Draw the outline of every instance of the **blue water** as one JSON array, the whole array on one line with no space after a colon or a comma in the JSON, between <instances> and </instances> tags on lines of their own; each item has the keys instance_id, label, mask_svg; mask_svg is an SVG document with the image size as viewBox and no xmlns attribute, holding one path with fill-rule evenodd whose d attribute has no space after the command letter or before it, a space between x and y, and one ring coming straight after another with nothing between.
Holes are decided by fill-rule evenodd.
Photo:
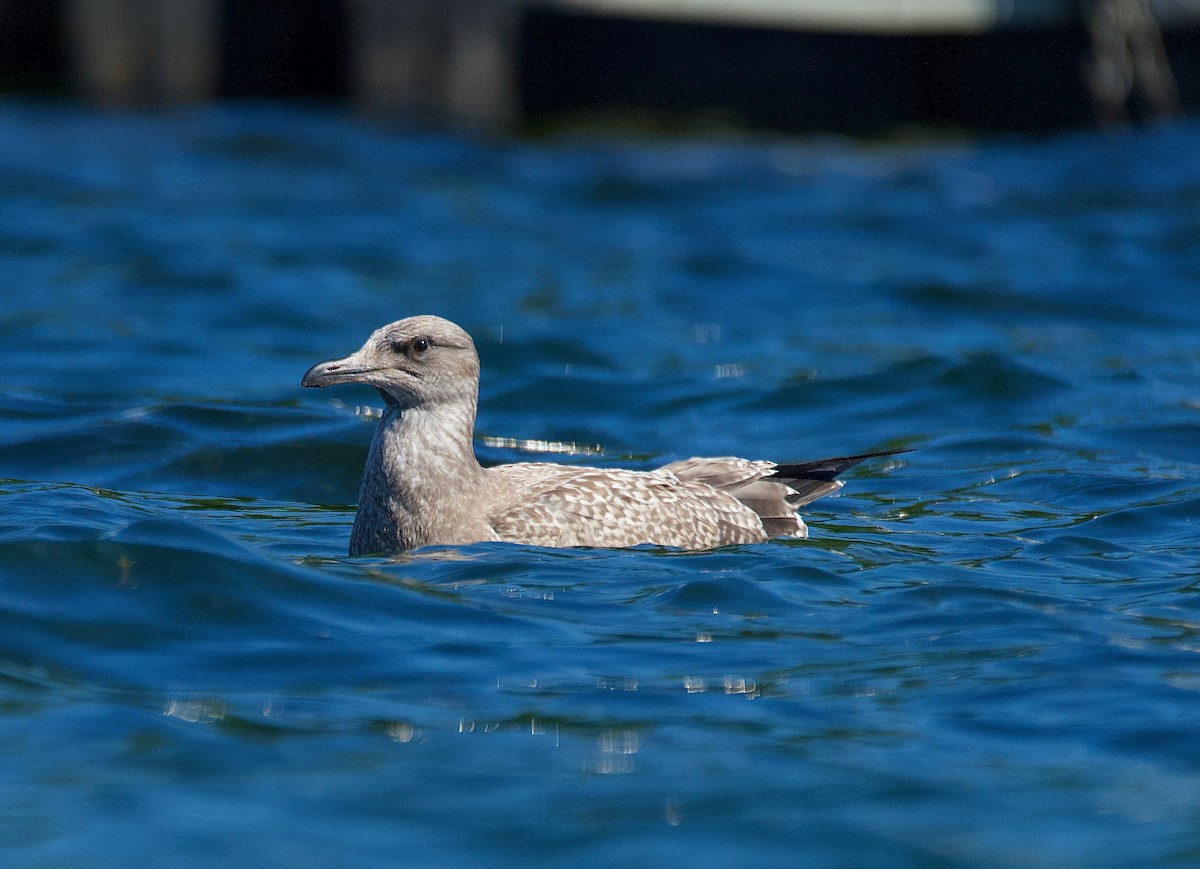
<instances>
[{"instance_id":1,"label":"blue water","mask_svg":"<svg viewBox=\"0 0 1200 869\"><path fill-rule=\"evenodd\" d=\"M19 867L613 865L933 867L1195 866L1200 854L1200 126L1022 139L875 143L724 136L628 139L592 134L495 143L393 130L332 112L256 105L130 116L8 101L0 114L0 863ZM370 389L299 390L309 364L354 350L375 326L414 313L440 313L474 333L483 362L478 450L486 462L535 459L641 467L695 454L795 460L901 446L919 451L851 471L844 493L806 508L812 538L708 552L556 550L490 545L422 550L393 559L345 557L358 481L380 400Z\"/></svg>"}]
</instances>

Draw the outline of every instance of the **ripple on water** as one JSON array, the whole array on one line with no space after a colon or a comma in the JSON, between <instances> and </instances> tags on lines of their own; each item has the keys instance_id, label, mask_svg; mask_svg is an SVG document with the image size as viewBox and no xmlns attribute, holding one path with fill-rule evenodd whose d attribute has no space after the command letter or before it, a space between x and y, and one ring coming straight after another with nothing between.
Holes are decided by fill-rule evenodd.
<instances>
[{"instance_id":1,"label":"ripple on water","mask_svg":"<svg viewBox=\"0 0 1200 869\"><path fill-rule=\"evenodd\" d=\"M0 106L0 331L0 804L0 846L15 863L251 863L391 866L413 853L450 863L1115 866L1184 865L1197 849L1197 590L1196 334L1196 132L1195 125L1031 141L942 143L558 141L492 143L380 131L329 113L246 105L131 117L28 104ZM553 550L490 543L363 559L344 555L378 398L370 390L300 391L297 380L310 363L346 353L382 322L429 310L469 326L484 360L480 450L487 462L533 458L646 467L671 456L735 454L793 459L911 445L920 451L853 469L842 492L804 508L812 538L709 552ZM600 454L536 453L538 442L601 445Z\"/></svg>"}]
</instances>

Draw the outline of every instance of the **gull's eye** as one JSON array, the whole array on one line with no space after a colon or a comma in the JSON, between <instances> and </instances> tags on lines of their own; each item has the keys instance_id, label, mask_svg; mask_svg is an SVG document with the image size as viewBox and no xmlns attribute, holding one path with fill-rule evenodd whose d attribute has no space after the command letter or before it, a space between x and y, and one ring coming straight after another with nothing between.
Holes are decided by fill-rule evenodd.
<instances>
[{"instance_id":1,"label":"gull's eye","mask_svg":"<svg viewBox=\"0 0 1200 869\"><path fill-rule=\"evenodd\" d=\"M431 343L426 337L418 337L412 341L411 345L414 353L419 354L425 353L431 347Z\"/></svg>"}]
</instances>

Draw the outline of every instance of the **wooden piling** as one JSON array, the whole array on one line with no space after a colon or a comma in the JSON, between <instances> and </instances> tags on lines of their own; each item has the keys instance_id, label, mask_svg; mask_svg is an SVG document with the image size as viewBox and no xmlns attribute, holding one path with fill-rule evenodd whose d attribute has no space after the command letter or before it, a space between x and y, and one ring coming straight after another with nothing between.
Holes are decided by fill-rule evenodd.
<instances>
[{"instance_id":1,"label":"wooden piling","mask_svg":"<svg viewBox=\"0 0 1200 869\"><path fill-rule=\"evenodd\" d=\"M518 117L520 109L517 69L520 6L512 0L351 0L352 76L355 99L368 112L464 126L498 129L509 127Z\"/></svg>"},{"instance_id":2,"label":"wooden piling","mask_svg":"<svg viewBox=\"0 0 1200 869\"><path fill-rule=\"evenodd\" d=\"M519 70L520 7L509 0L455 0L450 6L450 36L445 97L447 110L456 123L482 129L510 129L521 117Z\"/></svg>"},{"instance_id":3,"label":"wooden piling","mask_svg":"<svg viewBox=\"0 0 1200 869\"><path fill-rule=\"evenodd\" d=\"M90 101L105 105L166 104L207 100L216 95L219 72L219 26L220 4L217 0L65 0L64 13L70 77L75 90Z\"/></svg>"}]
</instances>

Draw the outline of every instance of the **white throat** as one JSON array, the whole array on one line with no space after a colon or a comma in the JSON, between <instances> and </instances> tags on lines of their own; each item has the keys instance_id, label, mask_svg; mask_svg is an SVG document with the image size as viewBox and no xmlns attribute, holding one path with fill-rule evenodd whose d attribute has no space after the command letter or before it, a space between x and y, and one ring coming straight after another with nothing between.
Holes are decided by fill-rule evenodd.
<instances>
[{"instance_id":1,"label":"white throat","mask_svg":"<svg viewBox=\"0 0 1200 869\"><path fill-rule=\"evenodd\" d=\"M476 495L485 475L473 451L473 432L476 409L474 400L404 408L389 401L372 443L362 481L357 514L351 540L351 554L415 548L434 542L453 542L464 533L476 540L487 539L488 531L477 527L482 519L473 515L477 504Z\"/></svg>"}]
</instances>

